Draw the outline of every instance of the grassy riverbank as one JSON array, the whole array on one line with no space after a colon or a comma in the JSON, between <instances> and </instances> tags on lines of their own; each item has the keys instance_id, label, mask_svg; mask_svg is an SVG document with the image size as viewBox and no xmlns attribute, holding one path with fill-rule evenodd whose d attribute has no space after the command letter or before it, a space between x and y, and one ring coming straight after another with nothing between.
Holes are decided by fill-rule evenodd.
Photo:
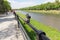
<instances>
[{"instance_id":1,"label":"grassy riverbank","mask_svg":"<svg viewBox=\"0 0 60 40\"><path fill-rule=\"evenodd\" d=\"M52 14L59 15L60 14L60 10L23 10L25 11L37 13L46 14Z\"/></svg>"},{"instance_id":2,"label":"grassy riverbank","mask_svg":"<svg viewBox=\"0 0 60 40\"><path fill-rule=\"evenodd\" d=\"M60 40L60 32L59 31L55 29L50 27L51 26L47 26L41 23L40 23L33 19L31 19L31 24L35 26L38 30L44 30L42 31L46 32L47 36L52 40ZM21 19L21 22L25 29L27 33L30 37L32 40L36 40L36 35L32 29L26 24L24 26L24 23ZM25 18L25 15L24 15L20 13L16 13L23 18Z\"/></svg>"}]
</instances>

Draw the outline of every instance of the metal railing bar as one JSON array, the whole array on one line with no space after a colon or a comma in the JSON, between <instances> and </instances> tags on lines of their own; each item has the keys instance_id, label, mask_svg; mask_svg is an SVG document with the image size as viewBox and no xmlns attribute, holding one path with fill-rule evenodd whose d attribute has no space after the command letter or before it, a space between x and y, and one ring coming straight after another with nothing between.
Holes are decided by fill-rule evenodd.
<instances>
[{"instance_id":1,"label":"metal railing bar","mask_svg":"<svg viewBox=\"0 0 60 40\"><path fill-rule=\"evenodd\" d=\"M21 31L23 34L24 40L31 40L27 34L20 21L20 19L18 15L16 15L16 17L18 24L18 28L19 28L23 31Z\"/></svg>"}]
</instances>

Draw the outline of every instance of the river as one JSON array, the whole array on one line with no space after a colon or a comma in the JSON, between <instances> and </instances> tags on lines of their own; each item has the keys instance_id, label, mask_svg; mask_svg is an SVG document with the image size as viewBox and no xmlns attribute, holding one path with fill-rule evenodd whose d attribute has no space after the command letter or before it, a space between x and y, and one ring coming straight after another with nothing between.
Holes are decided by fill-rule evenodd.
<instances>
[{"instance_id":1,"label":"river","mask_svg":"<svg viewBox=\"0 0 60 40\"><path fill-rule=\"evenodd\" d=\"M17 12L21 12L23 14L27 14L28 12L31 17L39 22L43 23L44 24L52 27L60 31L60 16L50 15L44 15L39 13L35 13L22 11L18 10L20 11L15 11Z\"/></svg>"}]
</instances>

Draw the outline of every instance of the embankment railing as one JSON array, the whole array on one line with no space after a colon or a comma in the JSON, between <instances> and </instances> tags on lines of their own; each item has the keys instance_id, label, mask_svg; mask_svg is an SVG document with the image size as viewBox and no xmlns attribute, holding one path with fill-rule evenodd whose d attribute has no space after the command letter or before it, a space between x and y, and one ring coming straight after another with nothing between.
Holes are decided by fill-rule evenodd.
<instances>
[{"instance_id":1,"label":"embankment railing","mask_svg":"<svg viewBox=\"0 0 60 40\"><path fill-rule=\"evenodd\" d=\"M37 36L37 40L50 40L46 35L46 33L41 30L36 29L31 23L28 23L21 17L16 14L18 20L22 19L25 23L26 22L26 24L27 24L33 29ZM19 25L19 22L18 23Z\"/></svg>"},{"instance_id":2,"label":"embankment railing","mask_svg":"<svg viewBox=\"0 0 60 40\"><path fill-rule=\"evenodd\" d=\"M20 20L19 16L15 14L15 17L18 23L18 28L22 29L20 30L22 33L24 40L31 40L27 34L25 30L20 22Z\"/></svg>"}]
</instances>

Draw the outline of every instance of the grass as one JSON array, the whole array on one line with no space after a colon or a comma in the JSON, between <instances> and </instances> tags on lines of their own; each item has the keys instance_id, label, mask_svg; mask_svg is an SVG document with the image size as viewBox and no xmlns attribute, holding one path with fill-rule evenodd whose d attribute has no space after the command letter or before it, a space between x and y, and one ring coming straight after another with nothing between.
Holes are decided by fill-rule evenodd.
<instances>
[{"instance_id":1,"label":"grass","mask_svg":"<svg viewBox=\"0 0 60 40\"><path fill-rule=\"evenodd\" d=\"M60 10L23 10L25 11L37 13L46 14L52 15L51 14L55 15L59 15L60 14Z\"/></svg>"},{"instance_id":2,"label":"grass","mask_svg":"<svg viewBox=\"0 0 60 40\"><path fill-rule=\"evenodd\" d=\"M38 29L39 30L43 30L51 40L60 40L60 32L57 30L49 26L47 26L41 23L36 21L37 20L31 19L31 24L35 26L34 27ZM31 39L32 40L36 40L36 35L34 31L26 24L24 26L23 22L24 23L21 19L21 22L25 29L27 33ZM21 13L16 13L23 18L26 18L24 17L26 16Z\"/></svg>"}]
</instances>

